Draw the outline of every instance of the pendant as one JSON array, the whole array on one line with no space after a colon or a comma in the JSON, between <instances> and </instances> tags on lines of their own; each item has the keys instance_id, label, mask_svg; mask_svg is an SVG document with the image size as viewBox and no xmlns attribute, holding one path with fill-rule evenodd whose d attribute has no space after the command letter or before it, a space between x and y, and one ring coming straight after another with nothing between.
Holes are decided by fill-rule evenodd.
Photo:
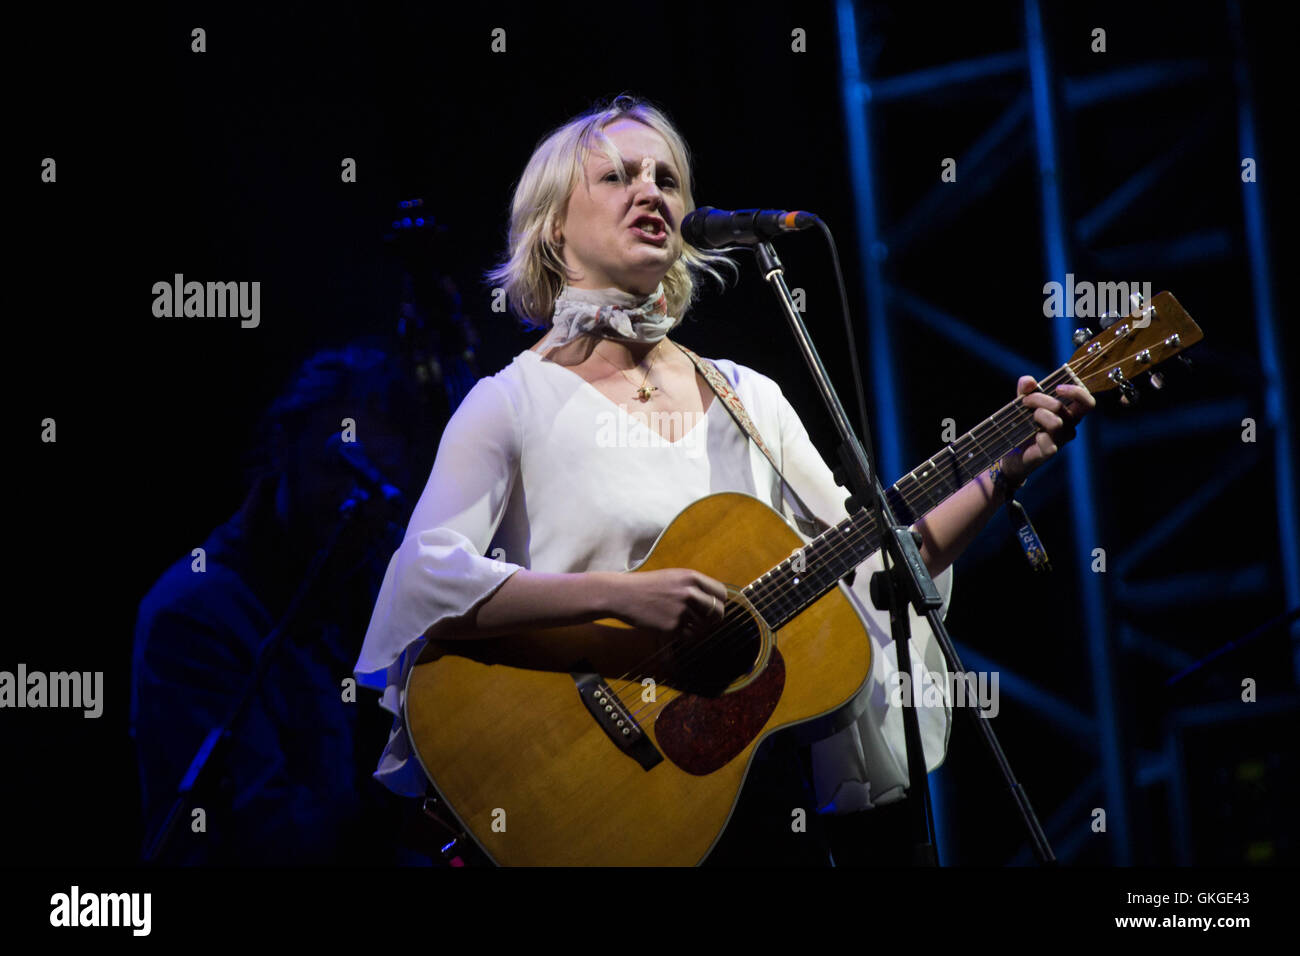
<instances>
[{"instance_id":1,"label":"pendant","mask_svg":"<svg viewBox=\"0 0 1300 956\"><path fill-rule=\"evenodd\" d=\"M640 401L645 402L649 401L653 392L658 390L657 387L644 385L637 389L637 394Z\"/></svg>"}]
</instances>

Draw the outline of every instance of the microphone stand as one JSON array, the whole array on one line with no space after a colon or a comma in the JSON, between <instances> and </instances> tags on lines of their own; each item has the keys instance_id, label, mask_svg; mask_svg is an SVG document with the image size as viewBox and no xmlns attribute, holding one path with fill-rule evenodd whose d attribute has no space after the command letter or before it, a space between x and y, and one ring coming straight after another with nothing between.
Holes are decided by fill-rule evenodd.
<instances>
[{"instance_id":1,"label":"microphone stand","mask_svg":"<svg viewBox=\"0 0 1300 956\"><path fill-rule=\"evenodd\" d=\"M369 499L368 493L358 485L339 508L339 516L325 544L319 549L281 619L259 649L252 678L231 714L223 724L210 730L198 748L177 789L177 795L164 821L145 844L142 856L145 863L158 863L172 842L180 819L187 806L215 795L221 806L229 810L231 792L230 779L217 773L224 765L236 730L242 722L260 691L271 659L282 644L304 608L308 597L346 530L350 527L361 503Z\"/></svg>"},{"instance_id":2,"label":"microphone stand","mask_svg":"<svg viewBox=\"0 0 1300 956\"><path fill-rule=\"evenodd\" d=\"M760 270L777 296L839 436L838 454L845 485L852 494L846 503L850 514L865 501L881 535L884 570L873 576L869 590L878 610L888 606L898 665L909 690L914 690L909 651L910 623L902 597L925 616L944 653L951 674L965 673L939 612L943 603L919 552L920 534L897 522L866 452L854 433L784 279L784 267L769 241L760 241L753 245ZM909 780L908 794L912 799L913 865L938 866L926 765L912 692L905 695L903 716ZM1055 864L1055 857L1025 793L1016 778L987 719L980 717L975 708L963 708L970 713L1015 801L1040 864ZM869 445L871 436L864 423L864 439Z\"/></svg>"}]
</instances>

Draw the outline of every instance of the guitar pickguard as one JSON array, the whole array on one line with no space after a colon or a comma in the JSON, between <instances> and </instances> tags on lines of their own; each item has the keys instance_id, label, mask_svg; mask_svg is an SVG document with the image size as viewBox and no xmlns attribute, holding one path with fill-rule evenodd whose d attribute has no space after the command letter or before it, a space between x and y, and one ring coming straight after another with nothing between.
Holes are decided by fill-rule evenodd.
<instances>
[{"instance_id":1,"label":"guitar pickguard","mask_svg":"<svg viewBox=\"0 0 1300 956\"><path fill-rule=\"evenodd\" d=\"M785 662L779 651L773 646L766 668L754 680L742 689L715 697L684 694L666 705L655 722L655 734L660 748L666 758L687 773L700 776L712 773L732 760L761 732L777 706L785 685Z\"/></svg>"}]
</instances>

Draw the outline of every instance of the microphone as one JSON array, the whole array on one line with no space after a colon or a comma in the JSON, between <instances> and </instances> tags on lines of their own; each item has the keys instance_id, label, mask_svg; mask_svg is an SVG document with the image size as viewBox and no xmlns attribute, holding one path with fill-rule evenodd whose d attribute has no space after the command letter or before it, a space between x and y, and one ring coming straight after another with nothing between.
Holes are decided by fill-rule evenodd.
<instances>
[{"instance_id":1,"label":"microphone","mask_svg":"<svg viewBox=\"0 0 1300 956\"><path fill-rule=\"evenodd\" d=\"M706 206L696 209L683 219L681 230L684 239L698 248L714 249L732 245L753 245L784 233L798 231L811 227L819 220L814 214L802 211L765 210L753 209L726 211Z\"/></svg>"}]
</instances>

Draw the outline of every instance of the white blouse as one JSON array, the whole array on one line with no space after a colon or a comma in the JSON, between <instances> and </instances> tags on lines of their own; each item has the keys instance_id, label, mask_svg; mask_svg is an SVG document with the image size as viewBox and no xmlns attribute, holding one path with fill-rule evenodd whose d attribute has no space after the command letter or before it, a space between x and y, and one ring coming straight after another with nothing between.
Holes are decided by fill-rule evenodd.
<instances>
[{"instance_id":1,"label":"white blouse","mask_svg":"<svg viewBox=\"0 0 1300 956\"><path fill-rule=\"evenodd\" d=\"M447 423L427 485L415 508L403 542L390 561L355 670L358 682L383 692L380 704L396 717L375 777L399 795L422 796L428 784L406 733L401 707L407 673L425 643L423 635L442 618L464 615L521 567L549 573L630 570L645 558L661 532L684 507L706 495L723 491L747 492L784 514L807 541L818 530L797 518L770 463L715 396L703 414L682 424L686 434L672 444L651 429L644 413L628 412L571 370L527 350L499 372L478 381ZM879 552L861 565L849 593L874 643L872 686L868 708L853 724L811 747L818 809L841 814L901 799L908 784L901 709L890 705L897 659L886 613L874 611L867 589L871 573L880 567ZM726 360L713 360L740 398L790 484L821 520L834 525L846 517L845 496L777 383L763 374ZM944 701L929 685L948 686L943 654L924 622L913 614L911 648L917 710L928 770L939 767L946 753L952 720L948 705L918 706L925 701ZM950 568L936 578L946 613L952 578Z\"/></svg>"}]
</instances>

